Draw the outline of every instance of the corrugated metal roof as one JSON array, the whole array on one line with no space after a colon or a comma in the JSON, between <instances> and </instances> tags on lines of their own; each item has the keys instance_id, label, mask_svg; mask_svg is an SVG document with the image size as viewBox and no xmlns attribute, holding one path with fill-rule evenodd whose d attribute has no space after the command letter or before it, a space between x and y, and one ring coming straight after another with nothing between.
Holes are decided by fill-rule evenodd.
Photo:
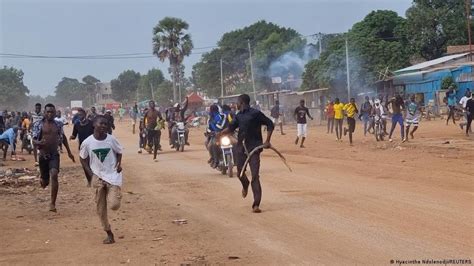
<instances>
[{"instance_id":1,"label":"corrugated metal roof","mask_svg":"<svg viewBox=\"0 0 474 266\"><path fill-rule=\"evenodd\" d=\"M458 54L441 57L433 60L428 61L418 64L402 69L395 71L395 74L406 72L417 71L433 66L444 63L450 61L454 59L460 58L469 54L470 53L461 53L463 54Z\"/></svg>"}]
</instances>

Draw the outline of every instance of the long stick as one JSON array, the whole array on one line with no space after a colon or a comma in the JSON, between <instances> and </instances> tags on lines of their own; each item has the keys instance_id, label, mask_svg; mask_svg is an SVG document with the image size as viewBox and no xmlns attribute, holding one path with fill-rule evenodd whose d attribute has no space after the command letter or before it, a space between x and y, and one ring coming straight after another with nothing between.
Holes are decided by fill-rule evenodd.
<instances>
[{"instance_id":1,"label":"long stick","mask_svg":"<svg viewBox=\"0 0 474 266\"><path fill-rule=\"evenodd\" d=\"M264 145L260 145L253 149L248 155L243 167L241 171L238 175L239 179L241 177L244 172L245 174L246 169L250 159L256 152L264 147ZM293 171L287 162L286 159L277 149L272 146L269 149L273 150L280 158L287 167L288 168L291 173Z\"/></svg>"}]
</instances>

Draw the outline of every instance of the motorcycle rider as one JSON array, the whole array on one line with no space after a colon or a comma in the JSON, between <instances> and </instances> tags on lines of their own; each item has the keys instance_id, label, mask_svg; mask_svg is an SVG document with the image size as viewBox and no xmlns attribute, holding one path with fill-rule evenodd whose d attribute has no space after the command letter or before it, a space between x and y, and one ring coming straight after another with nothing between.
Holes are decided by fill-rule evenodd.
<instances>
[{"instance_id":1,"label":"motorcycle rider","mask_svg":"<svg viewBox=\"0 0 474 266\"><path fill-rule=\"evenodd\" d=\"M178 103L176 103L173 107L166 110L166 115L168 123L169 136L170 140L170 144L174 149L175 147L175 142L177 134L177 130L176 125L177 122L182 122L184 123L186 121L185 116L185 112L187 111L188 105L188 98L187 96L182 106ZM188 137L189 133L189 129L185 128L185 144L189 146Z\"/></svg>"},{"instance_id":2,"label":"motorcycle rider","mask_svg":"<svg viewBox=\"0 0 474 266\"><path fill-rule=\"evenodd\" d=\"M225 114L219 112L219 107L215 104L210 106L209 118L207 132L208 134L207 147L211 158L210 158L209 162L212 168L217 168L219 161L219 149L216 138L217 133L223 130L226 123L226 118L227 118Z\"/></svg>"}]
</instances>

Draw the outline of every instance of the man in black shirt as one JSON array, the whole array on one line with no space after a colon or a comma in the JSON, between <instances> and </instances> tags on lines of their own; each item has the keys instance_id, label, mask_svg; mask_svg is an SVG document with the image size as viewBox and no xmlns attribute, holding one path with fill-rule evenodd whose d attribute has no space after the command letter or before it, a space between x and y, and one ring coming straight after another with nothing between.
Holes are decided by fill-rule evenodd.
<instances>
[{"instance_id":1,"label":"man in black shirt","mask_svg":"<svg viewBox=\"0 0 474 266\"><path fill-rule=\"evenodd\" d=\"M474 99L472 98L467 101L465 109L466 110L467 118L466 136L469 136L469 134L471 127L472 122L474 115Z\"/></svg>"},{"instance_id":2,"label":"man in black shirt","mask_svg":"<svg viewBox=\"0 0 474 266\"><path fill-rule=\"evenodd\" d=\"M75 124L74 123L72 135L70 136L70 140L74 140L78 137L79 145L79 149L84 140L94 133L93 121L89 120L84 109L80 108L77 113L77 114L79 118L79 122ZM84 170L85 175L88 182L89 187L90 185L92 180L92 176L89 176L88 172Z\"/></svg>"},{"instance_id":3,"label":"man in black shirt","mask_svg":"<svg viewBox=\"0 0 474 266\"><path fill-rule=\"evenodd\" d=\"M239 127L238 138L238 142L235 148L235 158L237 169L240 173L247 158L247 154L251 152L254 148L263 144L265 149L271 147L270 141L274 128L273 122L260 111L257 110L250 107L250 98L248 94L243 94L238 97L237 107L240 111L235 117L228 127L222 131L220 135L233 133ZM254 197L254 201L252 207L254 213L260 213L261 211L259 207L261 200L262 192L259 179L260 159L260 151L253 154L249 162L252 178L251 184ZM240 179L243 187L242 192L242 196L245 198L248 192L248 188L250 183L245 173L244 172ZM267 127L267 137L265 143L263 143L261 128L263 125Z\"/></svg>"},{"instance_id":4,"label":"man in black shirt","mask_svg":"<svg viewBox=\"0 0 474 266\"><path fill-rule=\"evenodd\" d=\"M104 115L104 116L108 122L108 132L106 133L111 134L112 134L112 131L115 130L114 119L112 115L112 111L111 110L107 110L105 114Z\"/></svg>"},{"instance_id":5,"label":"man in black shirt","mask_svg":"<svg viewBox=\"0 0 474 266\"><path fill-rule=\"evenodd\" d=\"M307 135L307 121L306 116L308 116L312 121L313 119L314 118L310 115L309 110L305 105L305 101L304 100L300 100L300 104L295 110L294 115L297 122L297 137L295 141L295 145L297 145L300 137L302 138L300 146L300 148L304 148L304 142Z\"/></svg>"},{"instance_id":6,"label":"man in black shirt","mask_svg":"<svg viewBox=\"0 0 474 266\"><path fill-rule=\"evenodd\" d=\"M281 118L280 118L282 115L278 99L277 101L276 99L274 107L271 110L272 123L277 124L281 127L280 128L281 135L285 135L285 133L283 131L283 126Z\"/></svg>"}]
</instances>

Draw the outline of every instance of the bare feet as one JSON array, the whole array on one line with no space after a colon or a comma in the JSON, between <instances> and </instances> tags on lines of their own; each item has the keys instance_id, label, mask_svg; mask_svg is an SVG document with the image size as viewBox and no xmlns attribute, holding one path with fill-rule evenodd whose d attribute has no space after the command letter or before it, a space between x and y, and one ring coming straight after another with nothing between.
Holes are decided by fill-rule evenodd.
<instances>
[{"instance_id":1,"label":"bare feet","mask_svg":"<svg viewBox=\"0 0 474 266\"><path fill-rule=\"evenodd\" d=\"M49 211L51 212L55 212L56 214L57 210L54 204L50 204L50 208Z\"/></svg>"},{"instance_id":2,"label":"bare feet","mask_svg":"<svg viewBox=\"0 0 474 266\"><path fill-rule=\"evenodd\" d=\"M300 148L305 148L305 146L304 145L300 145Z\"/></svg>"},{"instance_id":3,"label":"bare feet","mask_svg":"<svg viewBox=\"0 0 474 266\"><path fill-rule=\"evenodd\" d=\"M414 134L412 133L410 133L411 139L414 139Z\"/></svg>"},{"instance_id":4,"label":"bare feet","mask_svg":"<svg viewBox=\"0 0 474 266\"><path fill-rule=\"evenodd\" d=\"M111 231L107 231L107 238L103 240L103 244L111 244L115 243L114 236L112 232Z\"/></svg>"},{"instance_id":5,"label":"bare feet","mask_svg":"<svg viewBox=\"0 0 474 266\"><path fill-rule=\"evenodd\" d=\"M252 211L254 212L252 213L261 213L262 212L260 208L258 206L254 206Z\"/></svg>"},{"instance_id":6,"label":"bare feet","mask_svg":"<svg viewBox=\"0 0 474 266\"><path fill-rule=\"evenodd\" d=\"M247 188L243 188L242 191L242 197L245 198L246 198L246 197L248 193L248 186Z\"/></svg>"}]
</instances>

